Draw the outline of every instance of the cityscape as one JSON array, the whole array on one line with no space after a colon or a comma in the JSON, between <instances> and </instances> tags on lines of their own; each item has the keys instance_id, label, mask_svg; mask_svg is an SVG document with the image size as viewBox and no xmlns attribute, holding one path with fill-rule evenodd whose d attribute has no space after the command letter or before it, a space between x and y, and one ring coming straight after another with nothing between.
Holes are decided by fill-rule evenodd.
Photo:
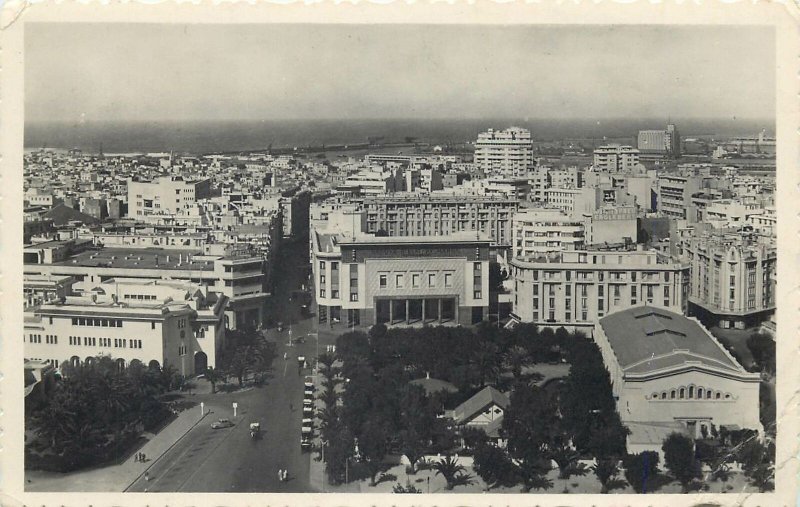
<instances>
[{"instance_id":1,"label":"cityscape","mask_svg":"<svg viewBox=\"0 0 800 507\"><path fill-rule=\"evenodd\" d=\"M768 492L775 489L777 225L775 124L773 120L729 120L710 105L704 121L676 105L674 113L576 125L596 116L557 122L506 114L498 94L497 117L476 109L477 119L445 121L430 118L326 121L304 118L304 138L264 137L245 150L237 143L205 149L189 123L157 144L146 131L157 127L137 119L121 133L64 120L27 125L23 171L23 281L25 393L25 490L32 492L203 492L436 494L485 493L619 494ZM252 128L229 124L223 139ZM289 121L268 128L299 129Z\"/></svg>"}]
</instances>

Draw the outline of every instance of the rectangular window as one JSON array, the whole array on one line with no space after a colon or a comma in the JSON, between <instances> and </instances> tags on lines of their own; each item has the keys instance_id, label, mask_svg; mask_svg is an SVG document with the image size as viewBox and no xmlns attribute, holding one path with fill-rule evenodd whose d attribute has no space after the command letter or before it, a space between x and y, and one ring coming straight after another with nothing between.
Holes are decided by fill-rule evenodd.
<instances>
[{"instance_id":1,"label":"rectangular window","mask_svg":"<svg viewBox=\"0 0 800 507\"><path fill-rule=\"evenodd\" d=\"M447 287L452 287L452 273L445 273L444 276L444 286Z\"/></svg>"},{"instance_id":2,"label":"rectangular window","mask_svg":"<svg viewBox=\"0 0 800 507\"><path fill-rule=\"evenodd\" d=\"M670 273L668 272L664 272L664 276L665 282L669 282L670 277Z\"/></svg>"},{"instance_id":3,"label":"rectangular window","mask_svg":"<svg viewBox=\"0 0 800 507\"><path fill-rule=\"evenodd\" d=\"M326 282L326 276L323 274L321 274L320 277L320 284L325 284Z\"/></svg>"},{"instance_id":4,"label":"rectangular window","mask_svg":"<svg viewBox=\"0 0 800 507\"><path fill-rule=\"evenodd\" d=\"M436 274L434 273L428 273L428 286L431 287L435 287L436 285Z\"/></svg>"},{"instance_id":5,"label":"rectangular window","mask_svg":"<svg viewBox=\"0 0 800 507\"><path fill-rule=\"evenodd\" d=\"M332 298L337 299L339 298L339 291L334 289L332 291Z\"/></svg>"},{"instance_id":6,"label":"rectangular window","mask_svg":"<svg viewBox=\"0 0 800 507\"><path fill-rule=\"evenodd\" d=\"M387 286L387 278L388 278L386 274L380 274L379 277L379 287L382 288L386 288Z\"/></svg>"},{"instance_id":7,"label":"rectangular window","mask_svg":"<svg viewBox=\"0 0 800 507\"><path fill-rule=\"evenodd\" d=\"M338 270L339 268L339 263L335 261L332 261L331 264L331 270Z\"/></svg>"},{"instance_id":8,"label":"rectangular window","mask_svg":"<svg viewBox=\"0 0 800 507\"><path fill-rule=\"evenodd\" d=\"M74 317L70 320L72 320L72 325L78 325L78 318Z\"/></svg>"},{"instance_id":9,"label":"rectangular window","mask_svg":"<svg viewBox=\"0 0 800 507\"><path fill-rule=\"evenodd\" d=\"M670 296L670 287L668 286L664 286L663 290L664 296L664 298L669 298Z\"/></svg>"},{"instance_id":10,"label":"rectangular window","mask_svg":"<svg viewBox=\"0 0 800 507\"><path fill-rule=\"evenodd\" d=\"M474 299L481 299L481 291L474 291Z\"/></svg>"},{"instance_id":11,"label":"rectangular window","mask_svg":"<svg viewBox=\"0 0 800 507\"><path fill-rule=\"evenodd\" d=\"M632 282L636 282L637 278L637 272L633 271L631 273L631 280Z\"/></svg>"},{"instance_id":12,"label":"rectangular window","mask_svg":"<svg viewBox=\"0 0 800 507\"><path fill-rule=\"evenodd\" d=\"M396 274L395 277L395 284L396 288L403 288L404 286L404 274Z\"/></svg>"},{"instance_id":13,"label":"rectangular window","mask_svg":"<svg viewBox=\"0 0 800 507\"><path fill-rule=\"evenodd\" d=\"M481 271L481 262L475 262L474 265L474 272L476 273L480 273Z\"/></svg>"},{"instance_id":14,"label":"rectangular window","mask_svg":"<svg viewBox=\"0 0 800 507\"><path fill-rule=\"evenodd\" d=\"M572 293L571 288L573 287L570 285L566 285L565 288L565 293L567 297L571 297Z\"/></svg>"},{"instance_id":15,"label":"rectangular window","mask_svg":"<svg viewBox=\"0 0 800 507\"><path fill-rule=\"evenodd\" d=\"M325 298L326 296L326 291L323 287L321 290L320 288L320 296L321 298Z\"/></svg>"},{"instance_id":16,"label":"rectangular window","mask_svg":"<svg viewBox=\"0 0 800 507\"><path fill-rule=\"evenodd\" d=\"M321 260L319 263L319 269L323 271L325 270L325 261Z\"/></svg>"}]
</instances>

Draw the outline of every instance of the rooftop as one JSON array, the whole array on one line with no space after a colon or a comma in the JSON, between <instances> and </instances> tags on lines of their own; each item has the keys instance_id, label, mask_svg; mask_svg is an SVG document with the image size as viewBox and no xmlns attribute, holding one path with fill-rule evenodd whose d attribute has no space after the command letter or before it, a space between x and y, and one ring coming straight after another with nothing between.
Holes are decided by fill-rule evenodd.
<instances>
[{"instance_id":1,"label":"rooftop","mask_svg":"<svg viewBox=\"0 0 800 507\"><path fill-rule=\"evenodd\" d=\"M706 329L697 321L661 308L646 306L639 306L603 317L599 322L610 344L620 366L625 372L642 374L689 363L698 363L711 367L737 373L746 372L722 347Z\"/></svg>"},{"instance_id":2,"label":"rooftop","mask_svg":"<svg viewBox=\"0 0 800 507\"><path fill-rule=\"evenodd\" d=\"M63 261L55 262L53 265L96 267L107 267L137 269L172 269L206 271L214 270L214 263L200 252L182 252L178 253L173 250L169 250L157 248L103 248L95 250L90 250L79 253ZM201 260L197 260L195 256L203 256Z\"/></svg>"},{"instance_id":3,"label":"rooftop","mask_svg":"<svg viewBox=\"0 0 800 507\"><path fill-rule=\"evenodd\" d=\"M482 411L491 404L495 404L504 409L509 405L509 398L504 394L493 387L487 386L453 410L453 419L458 424L462 424L467 422L474 417L477 413Z\"/></svg>"}]
</instances>

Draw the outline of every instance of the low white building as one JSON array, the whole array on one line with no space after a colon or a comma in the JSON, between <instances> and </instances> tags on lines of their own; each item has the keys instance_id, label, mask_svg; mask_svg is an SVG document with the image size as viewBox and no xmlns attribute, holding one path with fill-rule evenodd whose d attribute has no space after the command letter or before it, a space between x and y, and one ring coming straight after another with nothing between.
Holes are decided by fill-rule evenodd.
<instances>
[{"instance_id":1,"label":"low white building","mask_svg":"<svg viewBox=\"0 0 800 507\"><path fill-rule=\"evenodd\" d=\"M136 359L147 366L174 366L180 374L187 376L200 373L208 366L215 366L217 354L225 341L224 311L228 298L198 285L179 281L153 280L144 282L133 279L111 279L100 284L87 295L79 297L67 297L62 300L45 304L26 314L24 326L24 353L26 359L45 361L57 366L66 360L76 364L91 361L98 355L110 355L123 368Z\"/></svg>"},{"instance_id":2,"label":"low white building","mask_svg":"<svg viewBox=\"0 0 800 507\"><path fill-rule=\"evenodd\" d=\"M763 431L759 418L759 374L747 372L697 320L662 308L639 306L610 314L600 319L595 326L593 336L600 349L611 378L613 393L622 422L629 427L628 452L635 453L647 450L661 452L662 441L670 433L677 431L699 438L724 426L730 429L751 429Z\"/></svg>"}]
</instances>

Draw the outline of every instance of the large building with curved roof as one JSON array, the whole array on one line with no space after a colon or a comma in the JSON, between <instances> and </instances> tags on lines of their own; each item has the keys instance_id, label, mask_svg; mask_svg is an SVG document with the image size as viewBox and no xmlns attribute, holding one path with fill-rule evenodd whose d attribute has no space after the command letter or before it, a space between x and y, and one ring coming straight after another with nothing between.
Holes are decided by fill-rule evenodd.
<instances>
[{"instance_id":1,"label":"large building with curved roof","mask_svg":"<svg viewBox=\"0 0 800 507\"><path fill-rule=\"evenodd\" d=\"M660 449L663 438L673 431L683 432L698 438L721 428L762 430L759 418L759 374L747 372L708 331L698 320L662 308L645 305L631 308L610 314L600 319L594 328L594 338L601 351L612 381L613 393L621 419L631 430L628 440L629 452Z\"/></svg>"}]
</instances>

